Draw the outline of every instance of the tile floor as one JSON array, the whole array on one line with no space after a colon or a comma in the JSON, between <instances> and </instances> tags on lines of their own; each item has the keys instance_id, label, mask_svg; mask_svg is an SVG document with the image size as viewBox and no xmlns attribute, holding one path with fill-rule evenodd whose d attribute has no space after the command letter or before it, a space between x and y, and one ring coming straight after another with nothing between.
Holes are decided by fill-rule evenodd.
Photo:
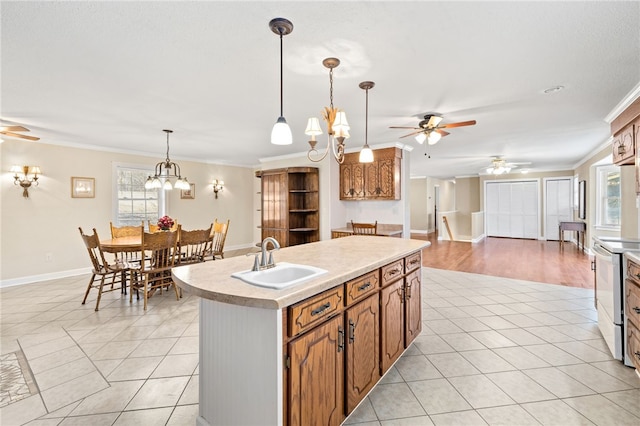
<instances>
[{"instance_id":1,"label":"tile floor","mask_svg":"<svg viewBox=\"0 0 640 426\"><path fill-rule=\"evenodd\" d=\"M592 290L566 287L473 274L423 268L423 333L345 423L352 425L640 425L640 379L633 370L612 359L597 329ZM0 318L3 392L0 407L1 425L194 425L198 410L198 299L187 294L177 303L172 292L152 296L145 314L140 303L129 304L128 299L115 292L104 294L99 313L94 311L95 296L83 306L80 302L89 276L81 276L0 289ZM25 359L24 377L16 379L14 359ZM22 384L31 377L36 384L27 392ZM8 397L13 379L16 387Z\"/></svg>"}]
</instances>

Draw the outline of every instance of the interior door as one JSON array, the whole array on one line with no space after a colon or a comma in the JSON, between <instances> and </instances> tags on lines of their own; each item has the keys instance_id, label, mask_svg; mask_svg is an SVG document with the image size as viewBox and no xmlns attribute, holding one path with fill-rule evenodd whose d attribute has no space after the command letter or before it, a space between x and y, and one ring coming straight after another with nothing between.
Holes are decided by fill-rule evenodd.
<instances>
[{"instance_id":1,"label":"interior door","mask_svg":"<svg viewBox=\"0 0 640 426\"><path fill-rule=\"evenodd\" d=\"M534 239L538 238L539 221L538 204L538 181L500 181L498 182L487 182L485 186L485 204L487 236L515 238L527 238Z\"/></svg>"},{"instance_id":2,"label":"interior door","mask_svg":"<svg viewBox=\"0 0 640 426\"><path fill-rule=\"evenodd\" d=\"M550 179L546 181L545 188L545 238L549 240L559 241L559 223L562 221L572 221L572 182L570 178L563 178L561 179Z\"/></svg>"}]
</instances>

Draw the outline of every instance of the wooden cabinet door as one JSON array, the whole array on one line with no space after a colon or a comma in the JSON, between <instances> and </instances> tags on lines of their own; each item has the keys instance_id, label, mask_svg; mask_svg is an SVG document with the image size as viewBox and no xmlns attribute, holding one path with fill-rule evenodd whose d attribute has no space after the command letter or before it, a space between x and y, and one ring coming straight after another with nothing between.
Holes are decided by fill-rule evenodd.
<instances>
[{"instance_id":1,"label":"wooden cabinet door","mask_svg":"<svg viewBox=\"0 0 640 426\"><path fill-rule=\"evenodd\" d=\"M346 154L345 157L344 163L340 165L340 200L359 200L364 199L365 193L365 171L364 164L359 163L357 153L355 154Z\"/></svg>"},{"instance_id":2,"label":"wooden cabinet door","mask_svg":"<svg viewBox=\"0 0 640 426\"><path fill-rule=\"evenodd\" d=\"M353 180L353 171L352 164L346 164L344 163L340 165L340 200L350 199L354 196L352 194L353 188L352 182Z\"/></svg>"},{"instance_id":3,"label":"wooden cabinet door","mask_svg":"<svg viewBox=\"0 0 640 426\"><path fill-rule=\"evenodd\" d=\"M367 199L374 199L378 197L380 192L380 188L379 161L375 161L364 165L365 177L365 190L364 194Z\"/></svg>"},{"instance_id":4,"label":"wooden cabinet door","mask_svg":"<svg viewBox=\"0 0 640 426\"><path fill-rule=\"evenodd\" d=\"M347 336L346 351L346 391L347 413L350 413L374 386L380 378L379 357L379 301L378 294L374 294L366 299L347 310L345 327Z\"/></svg>"},{"instance_id":5,"label":"wooden cabinet door","mask_svg":"<svg viewBox=\"0 0 640 426\"><path fill-rule=\"evenodd\" d=\"M344 418L344 344L343 315L339 315L289 343L290 368L289 375L289 426L298 425L302 426L313 425L323 426L340 425Z\"/></svg>"},{"instance_id":6,"label":"wooden cabinet door","mask_svg":"<svg viewBox=\"0 0 640 426\"><path fill-rule=\"evenodd\" d=\"M384 374L388 369L402 353L404 350L404 299L403 292L404 280L400 279L394 283L382 289L380 293L381 343L381 374Z\"/></svg>"},{"instance_id":7,"label":"wooden cabinet door","mask_svg":"<svg viewBox=\"0 0 640 426\"><path fill-rule=\"evenodd\" d=\"M635 158L634 129L634 124L629 124L616 135L615 135L612 143L613 155L613 160L616 165L625 165L634 164Z\"/></svg>"},{"instance_id":8,"label":"wooden cabinet door","mask_svg":"<svg viewBox=\"0 0 640 426\"><path fill-rule=\"evenodd\" d=\"M261 230L263 239L269 236L276 238L282 247L286 247L288 244L287 238L288 218L288 211L287 200L288 196L287 181L287 173L279 172L281 173L264 173L261 178L262 206L261 204L262 217Z\"/></svg>"},{"instance_id":9,"label":"wooden cabinet door","mask_svg":"<svg viewBox=\"0 0 640 426\"><path fill-rule=\"evenodd\" d=\"M635 145L635 174L636 190L636 194L640 195L640 116L633 122L634 132L634 136L633 141Z\"/></svg>"},{"instance_id":10,"label":"wooden cabinet door","mask_svg":"<svg viewBox=\"0 0 640 426\"><path fill-rule=\"evenodd\" d=\"M405 277L405 322L405 347L408 347L416 337L420 334L422 326L421 301L421 269L418 269Z\"/></svg>"}]
</instances>

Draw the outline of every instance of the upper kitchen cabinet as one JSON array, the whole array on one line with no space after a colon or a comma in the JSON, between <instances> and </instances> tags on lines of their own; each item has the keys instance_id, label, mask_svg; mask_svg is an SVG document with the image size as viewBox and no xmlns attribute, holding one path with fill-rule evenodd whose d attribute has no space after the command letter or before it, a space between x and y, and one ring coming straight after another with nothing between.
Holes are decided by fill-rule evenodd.
<instances>
[{"instance_id":1,"label":"upper kitchen cabinet","mask_svg":"<svg viewBox=\"0 0 640 426\"><path fill-rule=\"evenodd\" d=\"M318 169L310 167L291 167L289 168L258 171L255 175L261 179L261 225L262 239L270 236L276 238L282 247L291 246L310 242L319 241L319 182Z\"/></svg>"},{"instance_id":2,"label":"upper kitchen cabinet","mask_svg":"<svg viewBox=\"0 0 640 426\"><path fill-rule=\"evenodd\" d=\"M399 200L401 193L401 170L402 150L397 147L374 150L374 163L359 163L359 153L346 154L344 162L340 167L340 200Z\"/></svg>"},{"instance_id":3,"label":"upper kitchen cabinet","mask_svg":"<svg viewBox=\"0 0 640 426\"><path fill-rule=\"evenodd\" d=\"M640 98L630 105L611 122L611 133L613 136L612 148L613 162L618 165L635 165L637 153L639 147L640 109Z\"/></svg>"}]
</instances>

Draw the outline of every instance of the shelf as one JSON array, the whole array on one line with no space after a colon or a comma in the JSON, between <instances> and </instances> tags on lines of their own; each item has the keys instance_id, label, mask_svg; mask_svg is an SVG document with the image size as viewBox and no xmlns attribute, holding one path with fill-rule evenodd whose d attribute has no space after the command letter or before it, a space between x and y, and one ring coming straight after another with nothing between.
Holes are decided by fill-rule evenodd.
<instances>
[{"instance_id":1,"label":"shelf","mask_svg":"<svg viewBox=\"0 0 640 426\"><path fill-rule=\"evenodd\" d=\"M316 212L319 210L317 209L292 209L288 211L291 213L307 213Z\"/></svg>"},{"instance_id":2,"label":"shelf","mask_svg":"<svg viewBox=\"0 0 640 426\"><path fill-rule=\"evenodd\" d=\"M307 232L316 231L319 229L317 228L293 228L288 231L293 232Z\"/></svg>"}]
</instances>

